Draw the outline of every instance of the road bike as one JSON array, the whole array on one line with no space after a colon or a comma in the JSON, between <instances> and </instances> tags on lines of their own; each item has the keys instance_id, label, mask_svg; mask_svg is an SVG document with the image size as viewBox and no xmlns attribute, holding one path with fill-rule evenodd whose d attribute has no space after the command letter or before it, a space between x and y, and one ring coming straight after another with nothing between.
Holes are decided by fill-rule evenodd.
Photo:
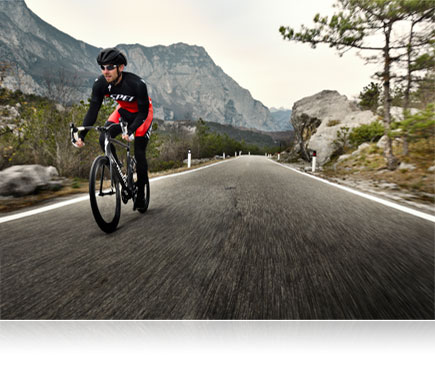
<instances>
[{"instance_id":1,"label":"road bike","mask_svg":"<svg viewBox=\"0 0 435 372\"><path fill-rule=\"evenodd\" d=\"M85 126L75 127L73 122L70 125L71 141L74 145L78 138L78 132L85 130L94 130L104 133L104 141L105 155L98 156L94 161L90 170L89 183L89 190L90 202L93 215L98 225L104 232L109 233L115 231L120 220L121 208L121 200L125 205L131 198L133 201L133 210L136 210L137 187L136 161L134 157L130 155L130 142L124 143L111 137L109 131L110 128L115 125L121 125L123 135L127 133L127 124L121 117L119 124L115 123L108 126ZM124 173L122 170L123 165L111 151L111 143L126 149L126 169ZM149 206L150 194L149 180L145 186L145 207L137 209L141 213L145 213Z\"/></svg>"}]
</instances>

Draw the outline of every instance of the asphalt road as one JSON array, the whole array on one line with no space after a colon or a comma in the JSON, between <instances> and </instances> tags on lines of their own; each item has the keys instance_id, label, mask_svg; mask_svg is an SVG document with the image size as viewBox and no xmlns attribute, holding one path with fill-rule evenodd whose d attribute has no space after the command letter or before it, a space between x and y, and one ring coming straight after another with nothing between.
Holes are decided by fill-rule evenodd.
<instances>
[{"instance_id":1,"label":"asphalt road","mask_svg":"<svg viewBox=\"0 0 435 372\"><path fill-rule=\"evenodd\" d=\"M119 229L109 236L100 231L93 219L88 201L0 224L1 263L0 282L2 319L434 319L434 223L370 201L286 169L262 157L246 156L195 172L152 182L150 210L144 215L131 211L131 203L123 207Z\"/></svg>"}]
</instances>

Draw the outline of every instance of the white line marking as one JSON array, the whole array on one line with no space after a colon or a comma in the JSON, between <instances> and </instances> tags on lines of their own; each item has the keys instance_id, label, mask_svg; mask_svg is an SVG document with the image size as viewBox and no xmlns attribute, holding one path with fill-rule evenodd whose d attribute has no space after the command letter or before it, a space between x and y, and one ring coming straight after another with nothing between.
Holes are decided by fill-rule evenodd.
<instances>
[{"instance_id":1,"label":"white line marking","mask_svg":"<svg viewBox=\"0 0 435 372\"><path fill-rule=\"evenodd\" d=\"M191 173L208 168L216 165L223 164L223 163L238 159L239 157L238 158L234 158L226 160L204 166L190 170L163 176L157 177L150 179L150 182L157 181L166 178L174 177Z\"/></svg>"},{"instance_id":2,"label":"white line marking","mask_svg":"<svg viewBox=\"0 0 435 372\"><path fill-rule=\"evenodd\" d=\"M343 190L376 202L387 206L404 212L424 219L435 223L435 216L406 207L374 196L352 189L348 187L337 184L315 176L302 172L291 167L280 163L275 162L274 160L268 159L269 160L276 164L308 177L310 177L319 181Z\"/></svg>"},{"instance_id":3,"label":"white line marking","mask_svg":"<svg viewBox=\"0 0 435 372\"><path fill-rule=\"evenodd\" d=\"M76 198L61 202L47 206L23 212L0 218L0 224L6 222L12 221L18 219L19 219L37 214L52 210L83 201L89 199L89 195L85 195Z\"/></svg>"},{"instance_id":4,"label":"white line marking","mask_svg":"<svg viewBox=\"0 0 435 372\"><path fill-rule=\"evenodd\" d=\"M11 215L10 216L0 217L0 224L3 223L23 218L45 212L73 204L84 201L89 199L89 195L82 196L71 199L54 204L47 206ZM222 164L229 161L235 160L234 157L233 159L223 160L223 161L211 164L205 166L182 172L153 178L150 179L150 183L161 180L167 178L179 176L205 169L217 165Z\"/></svg>"}]
</instances>

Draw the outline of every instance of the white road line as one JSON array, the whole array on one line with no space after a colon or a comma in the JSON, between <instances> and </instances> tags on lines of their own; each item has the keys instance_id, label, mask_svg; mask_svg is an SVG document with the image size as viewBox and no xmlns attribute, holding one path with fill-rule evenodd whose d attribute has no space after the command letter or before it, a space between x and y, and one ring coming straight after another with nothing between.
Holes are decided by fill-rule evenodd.
<instances>
[{"instance_id":1,"label":"white road line","mask_svg":"<svg viewBox=\"0 0 435 372\"><path fill-rule=\"evenodd\" d=\"M315 176L302 172L291 167L277 162L273 160L267 159L276 164L308 177L310 177L319 181L335 187L362 197L373 201L404 212L421 218L435 223L435 216L422 212L400 205L393 202L389 201L352 189L348 187L337 184Z\"/></svg>"},{"instance_id":2,"label":"white road line","mask_svg":"<svg viewBox=\"0 0 435 372\"><path fill-rule=\"evenodd\" d=\"M89 195L84 195L79 197L78 197L57 203L43 207L34 209L24 212L18 213L4 217L0 217L0 224L3 223L19 219L38 214L70 205L84 201L89 199ZM173 177L180 176L201 170L230 161L235 160L233 157L232 159L226 160L190 170L178 173L152 178L150 179L150 183L161 180L167 178Z\"/></svg>"}]
</instances>

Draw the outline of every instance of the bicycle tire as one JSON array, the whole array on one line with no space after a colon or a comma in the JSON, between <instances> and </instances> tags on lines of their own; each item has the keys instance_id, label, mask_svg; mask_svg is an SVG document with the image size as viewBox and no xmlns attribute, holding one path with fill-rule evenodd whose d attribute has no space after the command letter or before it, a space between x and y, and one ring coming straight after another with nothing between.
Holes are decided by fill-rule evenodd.
<instances>
[{"instance_id":1,"label":"bicycle tire","mask_svg":"<svg viewBox=\"0 0 435 372\"><path fill-rule=\"evenodd\" d=\"M110 171L110 164L109 159L105 156L99 156L94 161L91 168L89 180L89 190L91 209L96 222L102 231L109 233L115 231L120 219L121 207L121 197L120 193L119 182Z\"/></svg>"}]
</instances>

